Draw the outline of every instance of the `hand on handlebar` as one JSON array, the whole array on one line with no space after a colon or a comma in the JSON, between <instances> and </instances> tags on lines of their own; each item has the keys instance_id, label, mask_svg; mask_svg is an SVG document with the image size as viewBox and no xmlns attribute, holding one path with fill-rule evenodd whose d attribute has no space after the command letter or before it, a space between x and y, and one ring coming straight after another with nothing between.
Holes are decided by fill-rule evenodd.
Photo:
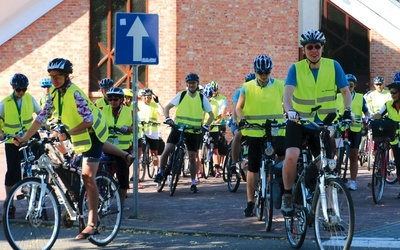
<instances>
[{"instance_id":1,"label":"hand on handlebar","mask_svg":"<svg viewBox=\"0 0 400 250\"><path fill-rule=\"evenodd\" d=\"M242 119L240 120L238 126L239 124L239 128L243 128L244 126L248 125L248 123L246 119Z\"/></svg>"},{"instance_id":2,"label":"hand on handlebar","mask_svg":"<svg viewBox=\"0 0 400 250\"><path fill-rule=\"evenodd\" d=\"M166 118L165 123L171 126L175 125L174 124L174 122L171 118L167 117L169 118Z\"/></svg>"},{"instance_id":3,"label":"hand on handlebar","mask_svg":"<svg viewBox=\"0 0 400 250\"><path fill-rule=\"evenodd\" d=\"M343 114L343 120L348 120L346 119L353 121L355 120L355 116L351 111L347 110L345 110Z\"/></svg>"},{"instance_id":4,"label":"hand on handlebar","mask_svg":"<svg viewBox=\"0 0 400 250\"><path fill-rule=\"evenodd\" d=\"M297 112L294 110L290 110L286 113L287 115L287 119L292 121L297 122L299 120L299 116L298 112Z\"/></svg>"}]
</instances>

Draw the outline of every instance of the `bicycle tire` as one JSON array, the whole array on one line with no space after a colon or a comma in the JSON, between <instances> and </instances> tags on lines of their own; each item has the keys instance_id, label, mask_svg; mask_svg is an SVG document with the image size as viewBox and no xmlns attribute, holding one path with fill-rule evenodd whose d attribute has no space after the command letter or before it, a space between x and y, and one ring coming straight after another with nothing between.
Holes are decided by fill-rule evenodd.
<instances>
[{"instance_id":1,"label":"bicycle tire","mask_svg":"<svg viewBox=\"0 0 400 250\"><path fill-rule=\"evenodd\" d=\"M338 175L343 182L346 183L347 183L347 174L349 167L349 160L350 150L350 146L349 144L345 144L344 146L339 149L337 165L338 164L337 168L338 170Z\"/></svg>"},{"instance_id":2,"label":"bicycle tire","mask_svg":"<svg viewBox=\"0 0 400 250\"><path fill-rule=\"evenodd\" d=\"M61 215L61 211L59 203L53 188L48 184L46 184L46 190L41 203L46 207L42 208L40 217L37 216L38 208L36 207L29 210L29 198L33 198L35 195L35 201L39 200L41 180L39 178L27 177L12 187L9 197L4 201L3 218L3 228L8 242L13 249L51 249L57 239L60 229ZM15 209L14 218L12 218L10 211L12 209L12 205ZM37 207L39 202L35 202ZM29 219L25 219L27 215Z\"/></svg>"},{"instance_id":3,"label":"bicycle tire","mask_svg":"<svg viewBox=\"0 0 400 250\"><path fill-rule=\"evenodd\" d=\"M150 150L150 145L148 144L146 144L145 153L143 155L143 161L146 162L146 169L148 177L151 179L153 178L156 170L154 165L153 162ZM144 174L143 176L143 180L140 181L143 181L144 179Z\"/></svg>"},{"instance_id":4,"label":"bicycle tire","mask_svg":"<svg viewBox=\"0 0 400 250\"><path fill-rule=\"evenodd\" d=\"M367 145L367 136L362 136L359 148L358 159L360 166L363 166L364 163L367 162L367 151L366 153Z\"/></svg>"},{"instance_id":5,"label":"bicycle tire","mask_svg":"<svg viewBox=\"0 0 400 250\"><path fill-rule=\"evenodd\" d=\"M100 172L96 176L96 182L99 193L98 222L97 228L100 234L92 235L87 239L93 244L99 246L105 246L111 242L117 235L122 221L122 210L123 210L121 198L119 191L119 186L113 178L109 174ZM87 202L86 189L83 185L78 204L79 213L83 217L82 224L83 229L87 224L88 209Z\"/></svg>"},{"instance_id":6,"label":"bicycle tire","mask_svg":"<svg viewBox=\"0 0 400 250\"><path fill-rule=\"evenodd\" d=\"M139 164L138 169L139 167L138 180L139 182L143 182L146 174L146 169L148 168L148 164L145 161L141 160L143 161Z\"/></svg>"},{"instance_id":7,"label":"bicycle tire","mask_svg":"<svg viewBox=\"0 0 400 250\"><path fill-rule=\"evenodd\" d=\"M273 186L271 181L270 181L268 182L267 183L266 189L265 206L265 227L267 232L270 232L272 227L273 211L274 207L273 192Z\"/></svg>"},{"instance_id":8,"label":"bicycle tire","mask_svg":"<svg viewBox=\"0 0 400 250\"><path fill-rule=\"evenodd\" d=\"M241 174L236 171L233 172L230 168L227 171L227 182L228 190L231 192L235 192L238 190L240 183L240 179L241 179L240 175Z\"/></svg>"},{"instance_id":9,"label":"bicycle tire","mask_svg":"<svg viewBox=\"0 0 400 250\"><path fill-rule=\"evenodd\" d=\"M184 160L183 169L182 173L184 177L188 177L190 176L189 159L189 150L188 152L187 148L185 144L185 153Z\"/></svg>"},{"instance_id":10,"label":"bicycle tire","mask_svg":"<svg viewBox=\"0 0 400 250\"><path fill-rule=\"evenodd\" d=\"M173 152L169 154L167 163L166 168L162 175L162 179L161 182L157 184L157 192L161 192L162 191L169 176L171 171L170 170L173 163L174 152Z\"/></svg>"},{"instance_id":11,"label":"bicycle tire","mask_svg":"<svg viewBox=\"0 0 400 250\"><path fill-rule=\"evenodd\" d=\"M306 197L304 184L297 182L294 188L293 198L294 212L293 216L289 217L285 217L285 229L288 241L291 246L296 249L300 248L303 244L307 233L307 224L309 220L309 215L306 209L307 204L303 204Z\"/></svg>"},{"instance_id":12,"label":"bicycle tire","mask_svg":"<svg viewBox=\"0 0 400 250\"><path fill-rule=\"evenodd\" d=\"M324 218L321 199L321 191L318 187L314 196L314 202L313 206L315 210L314 219L314 235L319 249L350 249L354 233L355 218L353 201L350 192L344 183L339 178L327 178L324 186L325 190L329 220L327 223ZM334 207L338 208L337 214Z\"/></svg>"},{"instance_id":13,"label":"bicycle tire","mask_svg":"<svg viewBox=\"0 0 400 250\"><path fill-rule=\"evenodd\" d=\"M373 199L375 204L379 204L381 201L383 197L384 188L385 184L385 175L382 175L382 169L385 161L384 157L386 156L382 150L378 149L375 156L375 159L373 167L372 178L372 183L371 181L372 189L372 193Z\"/></svg>"},{"instance_id":14,"label":"bicycle tire","mask_svg":"<svg viewBox=\"0 0 400 250\"><path fill-rule=\"evenodd\" d=\"M203 176L206 180L209 176L212 163L212 159L210 159L209 154L209 150L205 143L203 143L202 148L202 160L203 172Z\"/></svg>"},{"instance_id":15,"label":"bicycle tire","mask_svg":"<svg viewBox=\"0 0 400 250\"><path fill-rule=\"evenodd\" d=\"M265 200L263 196L262 195L262 191L261 178L254 194L255 212L255 214L258 220L261 221L262 221L263 217L263 214L265 206ZM265 194L265 189L264 192Z\"/></svg>"},{"instance_id":16,"label":"bicycle tire","mask_svg":"<svg viewBox=\"0 0 400 250\"><path fill-rule=\"evenodd\" d=\"M371 139L371 137L368 138L370 139L367 138L368 147L367 160L367 168L369 172L370 170L372 159L372 154L374 143Z\"/></svg>"},{"instance_id":17,"label":"bicycle tire","mask_svg":"<svg viewBox=\"0 0 400 250\"><path fill-rule=\"evenodd\" d=\"M229 147L226 157L226 158L223 165L222 173L222 177L225 183L226 182L228 181L227 177L228 173L228 170L232 163L231 150Z\"/></svg>"},{"instance_id":18,"label":"bicycle tire","mask_svg":"<svg viewBox=\"0 0 400 250\"><path fill-rule=\"evenodd\" d=\"M181 170L184 163L184 155L185 153L183 148L178 148L175 152L172 164L172 173L170 185L170 196L173 196L175 192L179 178L181 174Z\"/></svg>"}]
</instances>

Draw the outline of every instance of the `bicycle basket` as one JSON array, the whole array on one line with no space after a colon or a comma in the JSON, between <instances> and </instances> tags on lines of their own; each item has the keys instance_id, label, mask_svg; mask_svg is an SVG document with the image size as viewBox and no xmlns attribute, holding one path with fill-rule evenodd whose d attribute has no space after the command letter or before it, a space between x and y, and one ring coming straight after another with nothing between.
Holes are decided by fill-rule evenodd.
<instances>
[{"instance_id":1,"label":"bicycle basket","mask_svg":"<svg viewBox=\"0 0 400 250\"><path fill-rule=\"evenodd\" d=\"M398 127L398 123L388 118L382 118L384 119L373 120L370 124L372 129L372 133L373 141L378 142L389 142L394 140L396 135L396 131Z\"/></svg>"}]
</instances>

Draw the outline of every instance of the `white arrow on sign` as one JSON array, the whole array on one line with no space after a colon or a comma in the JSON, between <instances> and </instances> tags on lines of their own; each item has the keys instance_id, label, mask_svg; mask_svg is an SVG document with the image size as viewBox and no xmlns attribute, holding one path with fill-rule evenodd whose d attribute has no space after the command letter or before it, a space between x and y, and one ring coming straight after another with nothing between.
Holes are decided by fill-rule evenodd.
<instances>
[{"instance_id":1,"label":"white arrow on sign","mask_svg":"<svg viewBox=\"0 0 400 250\"><path fill-rule=\"evenodd\" d=\"M139 17L136 17L136 18L129 31L127 34L128 37L133 37L133 61L141 61L142 59L142 38L145 37L149 37L149 36Z\"/></svg>"}]
</instances>

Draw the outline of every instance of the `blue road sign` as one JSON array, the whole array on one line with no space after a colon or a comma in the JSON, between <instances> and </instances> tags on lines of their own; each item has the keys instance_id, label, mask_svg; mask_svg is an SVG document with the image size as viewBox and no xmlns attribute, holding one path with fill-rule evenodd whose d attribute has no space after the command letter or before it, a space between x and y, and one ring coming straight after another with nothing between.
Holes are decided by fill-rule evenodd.
<instances>
[{"instance_id":1,"label":"blue road sign","mask_svg":"<svg viewBox=\"0 0 400 250\"><path fill-rule=\"evenodd\" d=\"M153 65L159 63L159 19L157 14L131 13L126 13L118 12L115 16L115 64L134 65Z\"/></svg>"}]
</instances>

